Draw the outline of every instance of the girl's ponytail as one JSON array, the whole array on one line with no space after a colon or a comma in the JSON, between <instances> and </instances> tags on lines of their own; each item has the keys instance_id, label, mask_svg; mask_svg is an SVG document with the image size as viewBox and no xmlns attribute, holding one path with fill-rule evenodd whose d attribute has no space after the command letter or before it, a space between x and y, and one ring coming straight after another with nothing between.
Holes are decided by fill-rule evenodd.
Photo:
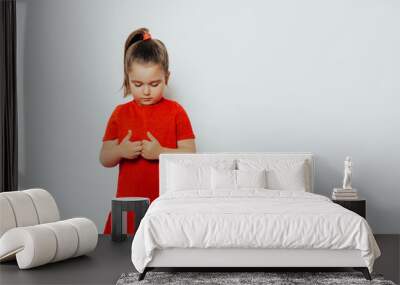
<instances>
[{"instance_id":1,"label":"girl's ponytail","mask_svg":"<svg viewBox=\"0 0 400 285\"><path fill-rule=\"evenodd\" d=\"M124 55L125 57L126 55L126 53L129 47L137 42L144 40L144 36L145 34L149 34L149 30L146 28L141 28L132 32L128 37L125 42Z\"/></svg>"},{"instance_id":2,"label":"girl's ponytail","mask_svg":"<svg viewBox=\"0 0 400 285\"><path fill-rule=\"evenodd\" d=\"M150 34L149 29L144 27L136 30L131 33L128 37L125 42L124 51L124 80L122 88L124 89L124 97L130 94L129 81L129 75L128 75L132 62L145 63L149 63L160 64L166 75L169 73L169 65L168 54L167 50L165 46L161 41L157 39L153 39Z\"/></svg>"}]
</instances>

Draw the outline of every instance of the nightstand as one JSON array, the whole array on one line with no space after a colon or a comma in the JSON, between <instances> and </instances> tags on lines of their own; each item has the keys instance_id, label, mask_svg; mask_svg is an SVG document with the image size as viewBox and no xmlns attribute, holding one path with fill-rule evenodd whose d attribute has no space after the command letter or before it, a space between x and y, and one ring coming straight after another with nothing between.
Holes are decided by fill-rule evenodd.
<instances>
[{"instance_id":1,"label":"nightstand","mask_svg":"<svg viewBox=\"0 0 400 285\"><path fill-rule=\"evenodd\" d=\"M350 210L356 213L364 218L366 218L366 201L365 199L347 200L340 200L332 199L333 202L338 204L344 207L345 208Z\"/></svg>"},{"instance_id":2,"label":"nightstand","mask_svg":"<svg viewBox=\"0 0 400 285\"><path fill-rule=\"evenodd\" d=\"M150 199L145 197L121 197L119 198L113 198L112 201L112 240L117 242L125 240L127 237L127 235L122 233L122 212L125 211L133 210L135 214L135 233L150 204Z\"/></svg>"}]
</instances>

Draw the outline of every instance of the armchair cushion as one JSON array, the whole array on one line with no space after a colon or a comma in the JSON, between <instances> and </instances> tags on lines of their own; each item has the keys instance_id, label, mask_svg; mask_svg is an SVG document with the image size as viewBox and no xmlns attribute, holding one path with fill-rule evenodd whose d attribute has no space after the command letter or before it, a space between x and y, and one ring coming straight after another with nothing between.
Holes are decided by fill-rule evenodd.
<instances>
[{"instance_id":1,"label":"armchair cushion","mask_svg":"<svg viewBox=\"0 0 400 285\"><path fill-rule=\"evenodd\" d=\"M2 219L0 226L0 237L8 230L15 227L29 226L51 222L54 222L60 220L59 210L55 201L51 194L43 189L37 188L35 189L31 189L19 191L4 192L0 193L0 208Z\"/></svg>"},{"instance_id":2,"label":"armchair cushion","mask_svg":"<svg viewBox=\"0 0 400 285\"><path fill-rule=\"evenodd\" d=\"M25 269L82 255L94 250L97 244L98 238L98 231L96 225L90 220L82 217L61 221L58 208L54 199L50 193L43 189L38 188L29 190L5 192L0 193L0 262L16 259L20 269Z\"/></svg>"},{"instance_id":3,"label":"armchair cushion","mask_svg":"<svg viewBox=\"0 0 400 285\"><path fill-rule=\"evenodd\" d=\"M0 239L0 261L5 261L13 259L16 257L18 265L20 269L26 269L82 255L87 253L95 249L98 239L98 233L96 225L90 220L85 218L73 218L73 219L38 225L14 228L7 231Z\"/></svg>"}]
</instances>

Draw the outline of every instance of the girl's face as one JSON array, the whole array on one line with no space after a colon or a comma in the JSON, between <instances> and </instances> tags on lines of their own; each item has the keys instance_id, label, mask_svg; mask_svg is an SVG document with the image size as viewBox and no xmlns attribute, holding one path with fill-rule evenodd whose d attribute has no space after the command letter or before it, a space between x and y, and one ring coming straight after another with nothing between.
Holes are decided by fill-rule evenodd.
<instances>
[{"instance_id":1,"label":"girl's face","mask_svg":"<svg viewBox=\"0 0 400 285\"><path fill-rule=\"evenodd\" d=\"M148 63L141 63L133 62L130 69L129 74L129 80L130 90L133 97L135 101L142 105L149 105L157 103L162 97L164 89L167 85L169 74L165 74L160 64Z\"/></svg>"}]
</instances>

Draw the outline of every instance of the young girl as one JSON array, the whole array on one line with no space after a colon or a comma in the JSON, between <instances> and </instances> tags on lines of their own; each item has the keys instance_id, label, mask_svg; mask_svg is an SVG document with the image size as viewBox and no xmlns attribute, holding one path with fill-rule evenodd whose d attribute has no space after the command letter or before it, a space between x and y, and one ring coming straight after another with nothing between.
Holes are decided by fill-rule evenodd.
<instances>
[{"instance_id":1,"label":"young girl","mask_svg":"<svg viewBox=\"0 0 400 285\"><path fill-rule=\"evenodd\" d=\"M119 164L119 171L116 197L148 197L151 203L159 194L159 163L158 158L161 153L180 152L196 153L195 138L189 118L183 107L176 101L162 97L170 75L169 68L168 54L165 46L160 40L152 38L147 28L140 28L129 35L125 43L124 56L124 80L123 85L124 97L130 94L134 97L130 102L118 105L112 113L108 121L100 154L100 163L106 167L113 167ZM134 213L128 211L127 220L127 234L134 234ZM111 234L111 212L109 212L103 234Z\"/></svg>"}]
</instances>

